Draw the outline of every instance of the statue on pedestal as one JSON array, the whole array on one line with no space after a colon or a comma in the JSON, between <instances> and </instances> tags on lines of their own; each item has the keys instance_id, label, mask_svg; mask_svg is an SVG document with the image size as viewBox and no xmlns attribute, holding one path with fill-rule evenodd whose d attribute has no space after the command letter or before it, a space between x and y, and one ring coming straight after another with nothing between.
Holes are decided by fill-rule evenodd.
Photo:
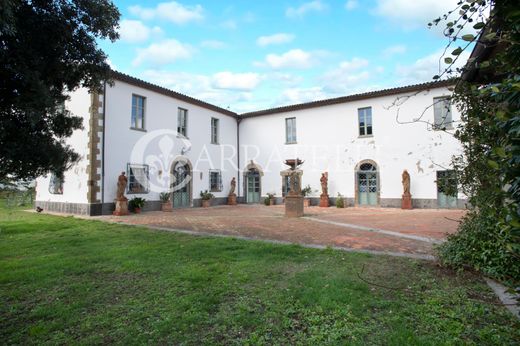
<instances>
[{"instance_id":1,"label":"statue on pedestal","mask_svg":"<svg viewBox=\"0 0 520 346\"><path fill-rule=\"evenodd\" d=\"M402 182L403 188L402 203L401 208L404 209L412 209L412 200L410 190L410 176L406 169L405 169L402 174Z\"/></svg>"},{"instance_id":2,"label":"statue on pedestal","mask_svg":"<svg viewBox=\"0 0 520 346\"><path fill-rule=\"evenodd\" d=\"M320 195L324 196L322 195L328 196L328 172L324 172L321 177L320 180L322 190L322 194Z\"/></svg>"},{"instance_id":3,"label":"statue on pedestal","mask_svg":"<svg viewBox=\"0 0 520 346\"><path fill-rule=\"evenodd\" d=\"M404 195L410 195L410 176L406 169L405 169L402 174L403 196Z\"/></svg>"},{"instance_id":4,"label":"statue on pedestal","mask_svg":"<svg viewBox=\"0 0 520 346\"><path fill-rule=\"evenodd\" d=\"M320 202L319 206L322 207L328 207L330 206L329 202L328 189L328 172L324 172L321 177L320 180L322 191L320 198Z\"/></svg>"},{"instance_id":5,"label":"statue on pedestal","mask_svg":"<svg viewBox=\"0 0 520 346\"><path fill-rule=\"evenodd\" d=\"M236 186L236 182L235 177L233 177L230 184L231 188L230 189L229 195L232 196L230 195L235 195L234 190L235 192Z\"/></svg>"},{"instance_id":6,"label":"statue on pedestal","mask_svg":"<svg viewBox=\"0 0 520 346\"><path fill-rule=\"evenodd\" d=\"M128 199L124 195L127 185L129 179L125 176L125 172L121 172L120 176L118 177L115 204L115 210L112 215L118 216L129 215L128 208Z\"/></svg>"},{"instance_id":7,"label":"statue on pedestal","mask_svg":"<svg viewBox=\"0 0 520 346\"><path fill-rule=\"evenodd\" d=\"M230 191L228 195L228 205L236 205L237 203L237 197L235 193L236 186L236 182L235 177L233 177L230 183Z\"/></svg>"},{"instance_id":8,"label":"statue on pedestal","mask_svg":"<svg viewBox=\"0 0 520 346\"><path fill-rule=\"evenodd\" d=\"M127 199L124 195L128 181L127 177L125 176L125 172L121 172L120 176L118 178L117 186L116 199L119 200L127 200Z\"/></svg>"}]
</instances>

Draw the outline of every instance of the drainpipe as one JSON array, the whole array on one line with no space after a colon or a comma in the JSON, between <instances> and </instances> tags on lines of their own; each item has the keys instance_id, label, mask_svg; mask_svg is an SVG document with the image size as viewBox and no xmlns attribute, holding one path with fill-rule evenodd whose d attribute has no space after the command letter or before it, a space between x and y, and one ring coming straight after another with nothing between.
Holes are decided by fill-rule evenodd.
<instances>
[{"instance_id":1,"label":"drainpipe","mask_svg":"<svg viewBox=\"0 0 520 346\"><path fill-rule=\"evenodd\" d=\"M105 167L105 128L106 120L105 122L106 116L106 100L107 102L106 93L106 88L107 84L105 80L104 82L103 91L103 111L102 128L103 126L102 133L102 146L101 169L101 214L103 210L104 198L104 187Z\"/></svg>"},{"instance_id":2,"label":"drainpipe","mask_svg":"<svg viewBox=\"0 0 520 346\"><path fill-rule=\"evenodd\" d=\"M240 116L238 114L236 118L237 122L237 185L238 197L242 196L241 195L240 193L241 185L240 164L240 144L239 127L241 120Z\"/></svg>"}]
</instances>

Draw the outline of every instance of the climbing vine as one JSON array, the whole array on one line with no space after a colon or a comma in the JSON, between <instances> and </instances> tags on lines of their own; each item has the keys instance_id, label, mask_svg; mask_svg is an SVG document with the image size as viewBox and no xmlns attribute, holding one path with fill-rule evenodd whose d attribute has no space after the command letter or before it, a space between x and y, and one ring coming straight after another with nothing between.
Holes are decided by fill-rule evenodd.
<instances>
[{"instance_id":1,"label":"climbing vine","mask_svg":"<svg viewBox=\"0 0 520 346\"><path fill-rule=\"evenodd\" d=\"M457 19L450 22L450 13L433 21L431 27L446 22L445 34L449 43L442 60L447 66L435 79L441 78L445 74L460 73L462 77L457 82L452 99L461 112L462 123L454 134L462 142L463 154L454 158L453 164L457 174L458 184L464 194L468 197L469 211L462 221L456 234L449 236L448 241L438 248L440 259L444 264L460 268L471 267L515 287L520 284L520 69L520 9L517 0L488 1L480 0L467 0L457 2ZM468 62L462 69L454 69L453 65L465 49L472 48L472 43L477 43ZM476 30L477 34L462 34L469 24Z\"/></svg>"}]
</instances>

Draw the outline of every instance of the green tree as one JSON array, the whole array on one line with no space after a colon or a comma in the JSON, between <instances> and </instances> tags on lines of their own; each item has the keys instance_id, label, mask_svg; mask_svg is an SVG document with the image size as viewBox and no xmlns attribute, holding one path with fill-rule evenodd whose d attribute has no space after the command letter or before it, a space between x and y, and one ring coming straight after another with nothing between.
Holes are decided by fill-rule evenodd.
<instances>
[{"instance_id":1,"label":"green tree","mask_svg":"<svg viewBox=\"0 0 520 346\"><path fill-rule=\"evenodd\" d=\"M117 31L120 14L115 5L107 0L2 0L0 9L0 180L33 178L50 171L60 174L78 159L78 154L64 142L74 130L82 128L82 119L63 109L66 93L81 86L98 91L102 84L109 76L110 69L106 62L106 55L97 45L96 40L101 39L117 40Z\"/></svg>"},{"instance_id":2,"label":"green tree","mask_svg":"<svg viewBox=\"0 0 520 346\"><path fill-rule=\"evenodd\" d=\"M432 25L438 24L443 19L447 20L445 33L454 49L447 49L449 55L443 59L448 66L443 73L450 74L454 62L465 49L476 43L469 61L461 71L463 77L458 81L452 100L460 109L463 122L454 135L462 142L463 155L455 158L454 163L462 190L469 198L469 211L460 225L458 233L451 236L439 249L440 258L446 264L457 267L471 267L514 286L520 284L520 63L520 8L517 0L486 1L482 0L467 0L458 2L456 12L458 19L450 21L447 16L437 19ZM468 34L462 35L463 29L469 25L480 32L476 35ZM489 15L473 21L474 14L481 14L485 9L489 9Z\"/></svg>"}]
</instances>

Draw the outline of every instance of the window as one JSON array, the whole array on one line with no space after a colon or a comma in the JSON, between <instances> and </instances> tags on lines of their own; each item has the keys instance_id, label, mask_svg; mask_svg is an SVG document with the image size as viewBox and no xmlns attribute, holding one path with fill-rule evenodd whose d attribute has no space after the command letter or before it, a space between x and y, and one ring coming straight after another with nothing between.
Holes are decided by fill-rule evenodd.
<instances>
[{"instance_id":1,"label":"window","mask_svg":"<svg viewBox=\"0 0 520 346\"><path fill-rule=\"evenodd\" d=\"M177 131L178 135L182 136L187 137L187 126L188 110L182 108L178 108L178 120Z\"/></svg>"},{"instance_id":2,"label":"window","mask_svg":"<svg viewBox=\"0 0 520 346\"><path fill-rule=\"evenodd\" d=\"M50 177L49 186L49 192L52 194L63 194L63 178L55 174L55 173L51 173Z\"/></svg>"},{"instance_id":3,"label":"window","mask_svg":"<svg viewBox=\"0 0 520 346\"><path fill-rule=\"evenodd\" d=\"M437 178L436 183L437 181L437 189L438 193L442 193L448 196L457 196L457 179L456 172L452 170L447 170L443 171L436 171Z\"/></svg>"},{"instance_id":4,"label":"window","mask_svg":"<svg viewBox=\"0 0 520 346\"><path fill-rule=\"evenodd\" d=\"M287 118L285 119L286 123L286 142L287 144L291 144L296 143L296 118Z\"/></svg>"},{"instance_id":5,"label":"window","mask_svg":"<svg viewBox=\"0 0 520 346\"><path fill-rule=\"evenodd\" d=\"M372 111L371 107L368 107L364 108L359 108L358 110L359 126L359 135L362 136L368 136L372 135Z\"/></svg>"},{"instance_id":6,"label":"window","mask_svg":"<svg viewBox=\"0 0 520 346\"><path fill-rule=\"evenodd\" d=\"M218 192L222 191L222 184L221 171L219 170L210 170L209 175L209 180L210 191L213 192Z\"/></svg>"},{"instance_id":7,"label":"window","mask_svg":"<svg viewBox=\"0 0 520 346\"><path fill-rule=\"evenodd\" d=\"M211 143L214 144L219 144L219 119L215 118L211 118Z\"/></svg>"},{"instance_id":8,"label":"window","mask_svg":"<svg viewBox=\"0 0 520 346\"><path fill-rule=\"evenodd\" d=\"M133 194L148 193L149 173L149 166L147 165L128 164L127 168L128 174L128 193Z\"/></svg>"},{"instance_id":9,"label":"window","mask_svg":"<svg viewBox=\"0 0 520 346\"><path fill-rule=\"evenodd\" d=\"M132 95L132 109L131 128L136 129L144 129L144 123L145 103L145 98L141 96L136 95Z\"/></svg>"},{"instance_id":10,"label":"window","mask_svg":"<svg viewBox=\"0 0 520 346\"><path fill-rule=\"evenodd\" d=\"M440 97L438 98L434 98L434 129L451 129L452 127L451 103L449 97Z\"/></svg>"}]
</instances>

